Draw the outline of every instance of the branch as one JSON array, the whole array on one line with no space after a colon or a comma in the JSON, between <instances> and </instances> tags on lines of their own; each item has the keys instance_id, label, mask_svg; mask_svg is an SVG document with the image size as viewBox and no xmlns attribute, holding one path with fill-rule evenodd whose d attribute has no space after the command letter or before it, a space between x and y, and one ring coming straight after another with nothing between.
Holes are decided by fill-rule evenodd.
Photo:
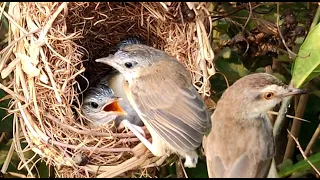
<instances>
[{"instance_id":1,"label":"branch","mask_svg":"<svg viewBox=\"0 0 320 180\"><path fill-rule=\"evenodd\" d=\"M320 176L320 173L314 165L309 161L301 147L300 144L296 138L291 134L289 130L287 130L289 134L293 139L296 143L299 150L304 158L305 161L316 171L319 176Z\"/></svg>"},{"instance_id":2,"label":"branch","mask_svg":"<svg viewBox=\"0 0 320 180\"><path fill-rule=\"evenodd\" d=\"M287 110L289 105L292 98L292 96L288 97L286 97L282 102L281 106L279 110L279 113L275 122L275 124L273 130L273 134L276 142L277 142L277 138L280 133L284 122L284 118L286 115ZM291 87L293 83L292 84L292 80L289 85Z\"/></svg>"},{"instance_id":3,"label":"branch","mask_svg":"<svg viewBox=\"0 0 320 180\"><path fill-rule=\"evenodd\" d=\"M320 134L320 123L317 128L312 137L312 138L308 144L305 151L305 155L308 156L310 153L310 151L313 145L318 138Z\"/></svg>"},{"instance_id":4,"label":"branch","mask_svg":"<svg viewBox=\"0 0 320 180\"><path fill-rule=\"evenodd\" d=\"M303 117L308 99L309 95L310 94L308 94L300 96L299 104L298 105L295 116L298 117ZM295 147L294 149L295 144L292 138L289 138L286 149L284 157L284 159L293 157ZM291 129L291 134L292 132L293 136L298 137L300 132L301 123L303 123L300 120L296 119L294 119L293 122ZM307 84L306 90L309 90L309 86Z\"/></svg>"},{"instance_id":5,"label":"branch","mask_svg":"<svg viewBox=\"0 0 320 180\"><path fill-rule=\"evenodd\" d=\"M276 23L279 35L281 39L283 44L288 52L289 56L290 59L294 59L296 56L296 54L290 50L286 44L286 43L280 30L279 23L279 17L280 19L279 15L280 17L279 10L280 6L278 1L277 3L277 23Z\"/></svg>"}]
</instances>

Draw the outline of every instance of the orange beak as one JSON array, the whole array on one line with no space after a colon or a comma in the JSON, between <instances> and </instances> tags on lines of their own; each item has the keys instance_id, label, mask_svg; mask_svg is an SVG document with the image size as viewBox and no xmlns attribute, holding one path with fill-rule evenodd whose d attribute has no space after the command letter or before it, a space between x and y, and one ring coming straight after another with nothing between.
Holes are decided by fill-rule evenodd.
<instances>
[{"instance_id":1,"label":"orange beak","mask_svg":"<svg viewBox=\"0 0 320 180\"><path fill-rule=\"evenodd\" d=\"M110 112L114 112L120 115L127 115L127 114L120 106L118 102L118 101L122 99L117 97L115 99L114 97L111 101L104 105L102 109L101 110L101 111Z\"/></svg>"}]
</instances>

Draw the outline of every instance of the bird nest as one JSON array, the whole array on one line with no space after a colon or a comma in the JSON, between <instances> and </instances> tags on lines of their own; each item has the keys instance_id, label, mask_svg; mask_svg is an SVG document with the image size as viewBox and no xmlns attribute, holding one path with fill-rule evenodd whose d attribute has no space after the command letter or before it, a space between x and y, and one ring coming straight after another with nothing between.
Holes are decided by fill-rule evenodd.
<instances>
[{"instance_id":1,"label":"bird nest","mask_svg":"<svg viewBox=\"0 0 320 180\"><path fill-rule=\"evenodd\" d=\"M146 168L157 160L131 132L125 129L121 132L115 132L112 124L97 128L89 128L80 110L81 102L81 94L91 85L108 73L109 68L104 65L95 63L94 60L106 56L114 51L117 43L128 37L137 37L145 41L149 45L165 51L185 64L191 75L193 84L204 97L210 95L210 88L209 77L214 74L214 68L212 62L214 55L209 42L209 35L212 27L209 11L211 3L182 3L178 2L170 3L160 3L156 2L148 3L131 2L127 3L115 2L89 2L10 2L6 12L3 4L0 14L7 18L9 23L8 40L8 46L1 51L2 57L0 68L2 78L8 80L0 88L7 92L11 97L9 112L14 114L14 147L21 160L20 167L25 167L28 171L30 176L34 176L34 164L40 159L55 167L56 177L156 177L154 168ZM31 150L38 156L27 158L23 152ZM19 144L23 141L28 143L25 148Z\"/></svg>"}]
</instances>

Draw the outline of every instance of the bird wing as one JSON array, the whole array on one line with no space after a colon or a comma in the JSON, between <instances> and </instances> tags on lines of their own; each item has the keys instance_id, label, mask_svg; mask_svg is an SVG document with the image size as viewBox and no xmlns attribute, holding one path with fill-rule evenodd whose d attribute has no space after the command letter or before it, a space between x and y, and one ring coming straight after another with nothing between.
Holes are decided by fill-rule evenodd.
<instances>
[{"instance_id":1,"label":"bird wing","mask_svg":"<svg viewBox=\"0 0 320 180\"><path fill-rule=\"evenodd\" d=\"M260 160L255 159L248 153L240 155L232 164L230 164L228 168L225 164L224 166L222 159L218 156L214 156L209 160L207 160L208 169L209 177L217 178L221 177L222 178L237 178L254 177L258 177L262 178L267 176L271 163L272 159Z\"/></svg>"},{"instance_id":2,"label":"bird wing","mask_svg":"<svg viewBox=\"0 0 320 180\"><path fill-rule=\"evenodd\" d=\"M141 118L144 119L157 134L174 148L185 151L188 150L193 150L201 144L202 137L208 130L211 127L210 120L206 105L204 104L203 100L199 94L183 74L177 73L178 77L173 78L169 74L165 76L161 76L154 74L153 77L145 76L144 79L132 84L129 90L126 84L124 90L130 93L128 96L132 96L129 101L134 104Z\"/></svg>"},{"instance_id":3,"label":"bird wing","mask_svg":"<svg viewBox=\"0 0 320 180\"><path fill-rule=\"evenodd\" d=\"M259 135L258 129L252 128L244 128L240 127L236 128L234 124L232 124L230 119L224 119L223 126L221 126L221 122L215 121L213 120L220 116L222 112L217 109L212 117L214 125L212 128L211 132L207 137L203 139L203 146L205 151L208 173L209 177L212 178L237 177L235 178L244 177L266 177L270 167L273 155L275 151L274 146L273 136L271 135L270 139L261 138L262 136L261 131Z\"/></svg>"}]
</instances>

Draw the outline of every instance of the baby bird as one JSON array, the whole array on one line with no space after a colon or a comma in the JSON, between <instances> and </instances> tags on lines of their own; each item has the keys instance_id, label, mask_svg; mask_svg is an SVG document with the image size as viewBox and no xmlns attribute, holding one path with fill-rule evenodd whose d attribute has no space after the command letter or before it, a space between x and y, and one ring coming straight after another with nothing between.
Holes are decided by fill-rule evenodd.
<instances>
[{"instance_id":1,"label":"baby bird","mask_svg":"<svg viewBox=\"0 0 320 180\"><path fill-rule=\"evenodd\" d=\"M122 99L120 98L115 96L112 90L112 89L107 86L102 84L99 84L95 87L90 87L86 92L85 90L83 104L81 108L83 115L87 117L88 119L92 121L92 123L95 127L100 126L111 121L115 120L118 116L122 116L122 115L126 116L127 114L120 106L118 101Z\"/></svg>"},{"instance_id":2,"label":"baby bird","mask_svg":"<svg viewBox=\"0 0 320 180\"><path fill-rule=\"evenodd\" d=\"M130 121L133 125L144 126L142 121L136 112L131 106L127 99L122 86L123 80L123 75L113 68L106 76L107 77L102 78L96 87L92 87L85 92L84 97L84 103L82 107L82 110L85 116L91 120L94 126L99 126L104 124L112 120L115 120L115 124L120 130L124 126L120 123L124 119ZM123 47L128 44L138 44L143 42L136 38L128 38L117 44L117 49L121 49ZM117 108L115 112L110 109L111 105ZM102 111L98 109L105 106L106 107ZM144 130L137 127L140 132Z\"/></svg>"},{"instance_id":3,"label":"baby bird","mask_svg":"<svg viewBox=\"0 0 320 180\"><path fill-rule=\"evenodd\" d=\"M118 50L114 55L110 55L105 58L97 59L96 62L101 62L111 66L118 70L123 76L125 80L123 86L129 102L138 114L149 131L152 137L152 144L135 129L129 121L123 120L125 126L132 131L149 150L156 156L163 156L172 153L177 153L186 159L184 165L186 167L196 167L198 156L196 150L201 144L203 135L207 134L211 127L209 114L206 106L202 98L192 84L190 75L182 63L175 58L170 56L165 52L143 44L127 44Z\"/></svg>"},{"instance_id":4,"label":"baby bird","mask_svg":"<svg viewBox=\"0 0 320 180\"><path fill-rule=\"evenodd\" d=\"M132 108L127 106L128 102L121 102L123 98L116 97L112 89L107 86L103 84L99 84L95 87L90 87L84 94L84 100L83 104L81 108L83 114L90 120L93 127L98 127L113 121L115 121L115 125L117 128L119 130L126 126L122 122L125 117L131 122L133 127L140 133L144 136L146 136L141 126L143 125L142 120L134 114L129 114L132 113ZM128 110L128 112L124 111L123 107Z\"/></svg>"}]
</instances>

